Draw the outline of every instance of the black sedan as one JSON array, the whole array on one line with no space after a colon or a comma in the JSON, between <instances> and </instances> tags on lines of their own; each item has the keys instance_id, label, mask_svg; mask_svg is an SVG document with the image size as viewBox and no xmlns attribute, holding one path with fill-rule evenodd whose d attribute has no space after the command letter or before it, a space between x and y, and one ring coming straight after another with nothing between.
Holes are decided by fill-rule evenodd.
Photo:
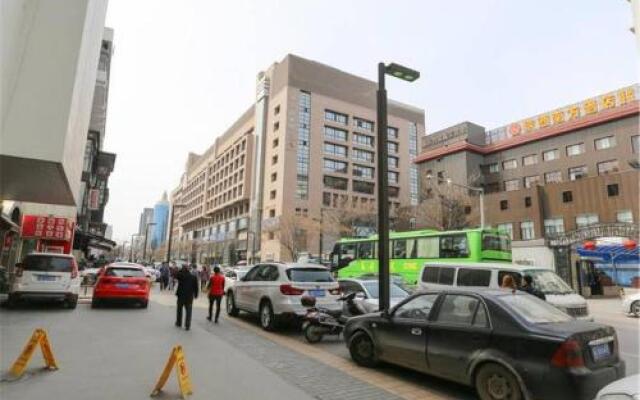
<instances>
[{"instance_id":1,"label":"black sedan","mask_svg":"<svg viewBox=\"0 0 640 400\"><path fill-rule=\"evenodd\" d=\"M592 399L601 387L624 376L625 367L618 355L618 344L614 329L606 325L576 320L543 301L523 292L507 290L481 290L473 291L452 290L440 292L423 292L412 295L387 312L380 312L352 318L345 327L344 336L352 358L358 364L374 368L381 360L475 387L481 400L558 399Z\"/></svg>"}]
</instances>

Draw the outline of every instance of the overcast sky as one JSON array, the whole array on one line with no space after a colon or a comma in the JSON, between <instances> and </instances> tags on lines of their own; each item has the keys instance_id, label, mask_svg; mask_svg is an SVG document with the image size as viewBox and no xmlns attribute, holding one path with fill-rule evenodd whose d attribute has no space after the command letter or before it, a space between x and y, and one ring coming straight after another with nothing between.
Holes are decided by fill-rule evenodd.
<instances>
[{"instance_id":1,"label":"overcast sky","mask_svg":"<svg viewBox=\"0 0 640 400\"><path fill-rule=\"evenodd\" d=\"M139 215L144 206L152 206L164 192L177 186L189 150L200 154L254 101L255 75L290 52L374 80L378 61L394 61L418 69L423 77L413 84L392 80L388 85L389 97L425 109L427 133L467 120L491 128L636 82L637 60L631 27L631 8L625 0L532 0L528 1L490 0L447 1L298 0L212 1L110 0L106 24L115 30L105 150L117 153L116 167L109 181L110 195L105 218L114 228L114 239L127 240L137 230Z\"/></svg>"}]
</instances>

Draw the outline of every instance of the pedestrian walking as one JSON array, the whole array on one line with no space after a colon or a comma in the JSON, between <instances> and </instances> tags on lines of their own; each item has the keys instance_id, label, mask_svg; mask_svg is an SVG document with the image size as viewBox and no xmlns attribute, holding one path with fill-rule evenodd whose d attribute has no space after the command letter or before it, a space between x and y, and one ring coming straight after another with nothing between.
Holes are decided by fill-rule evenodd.
<instances>
[{"instance_id":1,"label":"pedestrian walking","mask_svg":"<svg viewBox=\"0 0 640 400\"><path fill-rule=\"evenodd\" d=\"M517 287L513 278L510 274L507 274L503 276L503 277L501 285L501 288L506 289L511 289L515 294Z\"/></svg>"},{"instance_id":2,"label":"pedestrian walking","mask_svg":"<svg viewBox=\"0 0 640 400\"><path fill-rule=\"evenodd\" d=\"M218 323L222 298L224 294L225 282L225 277L221 272L219 267L215 266L213 270L214 272L210 278L208 282L209 294L209 303L208 316L207 318L210 322L212 318L212 312L213 304L216 303L216 309L214 323Z\"/></svg>"},{"instance_id":3,"label":"pedestrian walking","mask_svg":"<svg viewBox=\"0 0 640 400\"><path fill-rule=\"evenodd\" d=\"M520 290L524 291L541 299L546 301L546 297L544 293L541 291L533 287L533 278L529 275L525 275L523 278L523 284L520 289Z\"/></svg>"},{"instance_id":4,"label":"pedestrian walking","mask_svg":"<svg viewBox=\"0 0 640 400\"><path fill-rule=\"evenodd\" d=\"M191 321L193 300L198 297L198 285L197 278L190 272L188 266L184 265L181 270L177 273L176 278L178 285L176 292L177 300L177 317L175 325L178 327L182 327L182 321L183 307L186 313L185 321L185 329L190 330Z\"/></svg>"},{"instance_id":5,"label":"pedestrian walking","mask_svg":"<svg viewBox=\"0 0 640 400\"><path fill-rule=\"evenodd\" d=\"M176 278L177 278L178 269L174 262L172 266L170 266L170 290L173 291L177 282Z\"/></svg>"},{"instance_id":6,"label":"pedestrian walking","mask_svg":"<svg viewBox=\"0 0 640 400\"><path fill-rule=\"evenodd\" d=\"M211 276L210 271L210 266L204 265L200 273L201 290L204 291L207 287L209 283L209 280Z\"/></svg>"},{"instance_id":7,"label":"pedestrian walking","mask_svg":"<svg viewBox=\"0 0 640 400\"><path fill-rule=\"evenodd\" d=\"M165 262L163 262L161 267L160 270L161 277L160 282L160 289L162 290L166 290L169 288L170 270L168 264Z\"/></svg>"}]
</instances>

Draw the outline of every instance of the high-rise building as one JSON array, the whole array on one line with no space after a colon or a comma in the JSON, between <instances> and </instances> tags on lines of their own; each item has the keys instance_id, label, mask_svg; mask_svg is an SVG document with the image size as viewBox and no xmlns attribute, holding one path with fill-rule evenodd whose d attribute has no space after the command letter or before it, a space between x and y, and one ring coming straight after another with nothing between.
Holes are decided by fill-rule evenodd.
<instances>
[{"instance_id":1,"label":"high-rise building","mask_svg":"<svg viewBox=\"0 0 640 400\"><path fill-rule=\"evenodd\" d=\"M152 208L144 208L143 211L140 216L139 222L139 226L138 235L142 235L141 236L145 235L145 231L147 224L152 223L153 221L153 215L154 209Z\"/></svg>"},{"instance_id":2,"label":"high-rise building","mask_svg":"<svg viewBox=\"0 0 640 400\"><path fill-rule=\"evenodd\" d=\"M2 204L0 232L4 245L0 250L0 264L12 269L15 262L25 254L34 250L71 253L78 204L81 203L81 184L83 161L91 115L91 109L98 69L107 3L103 1L77 0L62 0L54 2L43 0L3 2L0 25L2 49L0 129L0 197Z\"/></svg>"},{"instance_id":3,"label":"high-rise building","mask_svg":"<svg viewBox=\"0 0 640 400\"><path fill-rule=\"evenodd\" d=\"M587 240L599 241L605 238L613 243L638 238L640 217L638 208L640 169L639 97L640 86L636 84L593 97L491 130L467 122L427 135L423 141L423 151L416 161L420 167L421 176L430 176L444 184L449 180L454 183L482 186L485 192L484 207L487 224L502 229L513 237L513 261L552 267L568 282L577 288L588 285L590 267L579 254L579 247ZM632 261L625 271L622 267L611 280L621 285L629 285L632 278L638 276L638 265Z\"/></svg>"},{"instance_id":4,"label":"high-rise building","mask_svg":"<svg viewBox=\"0 0 640 400\"><path fill-rule=\"evenodd\" d=\"M88 256L92 253L96 255L114 248L115 244L106 234L107 225L104 221L104 211L109 197L108 180L114 166L116 155L103 150L103 145L106 133L106 122L111 60L113 53L113 30L105 27L102 41L90 120L84 156L80 190L80 201L78 205L77 224L73 247Z\"/></svg>"},{"instance_id":5,"label":"high-rise building","mask_svg":"<svg viewBox=\"0 0 640 400\"><path fill-rule=\"evenodd\" d=\"M154 224L152 227L152 233L150 245L151 245L151 249L155 249L164 244L166 237L168 225L169 208L170 206L166 192L164 192L161 199L155 204L153 211L153 220Z\"/></svg>"},{"instance_id":6,"label":"high-rise building","mask_svg":"<svg viewBox=\"0 0 640 400\"><path fill-rule=\"evenodd\" d=\"M202 155L190 154L182 181L173 194L172 203L185 205L175 212L174 225L181 227L181 236L174 245L180 254L199 261L210 259L232 264L237 258L284 260L292 259L292 253L283 239L285 229L295 229L296 252L329 253L332 244L330 235L322 235L323 229L307 229L303 226L288 226L295 216L320 225L334 213L376 208L376 83L292 54L258 74L255 103ZM412 163L418 152L420 138L424 133L424 110L393 101L389 101L388 109L389 167L390 200L392 213L400 207L416 204L418 194L417 166Z\"/></svg>"}]
</instances>

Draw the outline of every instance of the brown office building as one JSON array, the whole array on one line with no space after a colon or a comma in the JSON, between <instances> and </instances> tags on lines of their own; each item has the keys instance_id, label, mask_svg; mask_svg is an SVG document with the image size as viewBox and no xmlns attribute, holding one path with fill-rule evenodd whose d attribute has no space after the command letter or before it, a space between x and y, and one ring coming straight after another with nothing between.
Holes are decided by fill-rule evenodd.
<instances>
[{"instance_id":1,"label":"brown office building","mask_svg":"<svg viewBox=\"0 0 640 400\"><path fill-rule=\"evenodd\" d=\"M172 193L172 204L185 205L175 208L173 257L206 262L232 263L239 259L291 260L291 252L283 242L283 227L295 216L318 222L321 227L333 210L349 208L354 210L376 206L376 83L322 64L289 54L284 59L258 74L255 103L202 155L190 154L181 183ZM390 200L392 212L402 206L415 205L418 200L418 166L413 162L419 151L419 138L424 135L424 110L390 100L388 106L389 170ZM300 225L295 232L297 253L328 254L336 237L318 234L325 229L307 229ZM364 231L374 227L362 226Z\"/></svg>"},{"instance_id":2,"label":"brown office building","mask_svg":"<svg viewBox=\"0 0 640 400\"><path fill-rule=\"evenodd\" d=\"M422 154L416 159L422 174L429 174L442 180L483 187L485 192L484 205L486 224L503 229L512 236L514 262L552 266L568 282L587 295L594 268L601 268L606 291L613 292L616 283L621 286L638 286L638 262L631 259L612 276L606 262L579 257L578 251L586 240L605 245L619 245L638 239L639 159L639 85L633 85L491 130L466 122L426 136L423 141Z\"/></svg>"}]
</instances>

